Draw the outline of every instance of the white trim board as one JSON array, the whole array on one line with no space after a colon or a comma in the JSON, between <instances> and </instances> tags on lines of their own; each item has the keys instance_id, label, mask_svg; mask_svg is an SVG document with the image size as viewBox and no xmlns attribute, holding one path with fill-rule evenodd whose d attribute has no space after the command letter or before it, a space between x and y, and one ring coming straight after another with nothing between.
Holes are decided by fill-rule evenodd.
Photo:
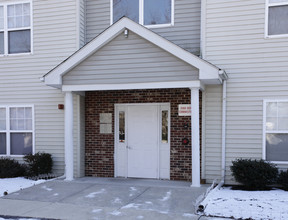
<instances>
[{"instance_id":1,"label":"white trim board","mask_svg":"<svg viewBox=\"0 0 288 220\"><path fill-rule=\"evenodd\" d=\"M172 88L199 88L204 91L205 87L199 80L195 80L197 81L185 81L171 82L167 82L153 83L155 82L149 83L141 83L121 84L102 84L82 85L63 85L61 90L65 92L70 91L95 91L100 90L98 91L105 90L119 90L140 89L151 89Z\"/></svg>"}]
</instances>

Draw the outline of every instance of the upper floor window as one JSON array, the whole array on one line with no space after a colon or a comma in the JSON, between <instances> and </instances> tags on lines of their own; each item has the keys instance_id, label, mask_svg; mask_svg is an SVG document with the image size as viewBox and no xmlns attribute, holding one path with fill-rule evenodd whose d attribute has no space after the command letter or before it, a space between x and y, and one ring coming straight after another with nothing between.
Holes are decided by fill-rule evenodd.
<instances>
[{"instance_id":1,"label":"upper floor window","mask_svg":"<svg viewBox=\"0 0 288 220\"><path fill-rule=\"evenodd\" d=\"M267 19L266 30L266 35L269 36L279 36L288 35L288 0L267 0L267 15L265 15L269 17Z\"/></svg>"},{"instance_id":2,"label":"upper floor window","mask_svg":"<svg viewBox=\"0 0 288 220\"><path fill-rule=\"evenodd\" d=\"M264 112L266 113L264 118L265 122L264 127L265 148L264 152L267 153L263 156L267 160L277 162L288 162L288 101L265 101L264 104Z\"/></svg>"},{"instance_id":3,"label":"upper floor window","mask_svg":"<svg viewBox=\"0 0 288 220\"><path fill-rule=\"evenodd\" d=\"M161 27L162 26L167 26L173 25L174 21L174 16L173 12L174 4L174 0L111 0L111 8L112 12L111 23L115 23L117 21L122 17L125 16L138 23L147 26L155 27L157 26Z\"/></svg>"},{"instance_id":4,"label":"upper floor window","mask_svg":"<svg viewBox=\"0 0 288 220\"><path fill-rule=\"evenodd\" d=\"M0 54L5 55L9 54L30 53L31 51L31 4L28 2L24 2L26 3L8 4L0 5Z\"/></svg>"}]
</instances>

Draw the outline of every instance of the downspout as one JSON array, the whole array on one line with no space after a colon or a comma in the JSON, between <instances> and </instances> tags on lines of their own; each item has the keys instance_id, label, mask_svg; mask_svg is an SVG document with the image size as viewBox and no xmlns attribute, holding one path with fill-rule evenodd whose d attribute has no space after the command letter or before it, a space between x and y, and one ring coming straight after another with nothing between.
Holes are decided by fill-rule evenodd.
<instances>
[{"instance_id":1,"label":"downspout","mask_svg":"<svg viewBox=\"0 0 288 220\"><path fill-rule=\"evenodd\" d=\"M227 109L226 105L227 91L227 81L228 77L225 71L221 70L219 72L219 76L220 76L223 82L222 87L222 135L221 140L222 144L221 149L222 147L221 164L221 180L218 186L219 187L223 186L225 184L226 168L226 115Z\"/></svg>"}]
</instances>

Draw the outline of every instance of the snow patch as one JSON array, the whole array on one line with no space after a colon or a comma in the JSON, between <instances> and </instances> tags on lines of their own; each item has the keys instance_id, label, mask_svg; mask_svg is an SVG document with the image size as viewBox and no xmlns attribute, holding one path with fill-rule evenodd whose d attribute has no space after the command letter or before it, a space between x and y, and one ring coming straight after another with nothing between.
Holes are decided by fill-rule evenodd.
<instances>
[{"instance_id":1,"label":"snow patch","mask_svg":"<svg viewBox=\"0 0 288 220\"><path fill-rule=\"evenodd\" d=\"M144 219L144 216L137 216L137 219Z\"/></svg>"},{"instance_id":2,"label":"snow patch","mask_svg":"<svg viewBox=\"0 0 288 220\"><path fill-rule=\"evenodd\" d=\"M194 214L189 213L185 213L184 212L183 217L186 217L191 218L197 216Z\"/></svg>"},{"instance_id":3,"label":"snow patch","mask_svg":"<svg viewBox=\"0 0 288 220\"><path fill-rule=\"evenodd\" d=\"M130 187L130 191L136 191L138 190L134 187Z\"/></svg>"},{"instance_id":4,"label":"snow patch","mask_svg":"<svg viewBox=\"0 0 288 220\"><path fill-rule=\"evenodd\" d=\"M146 201L145 203L151 205L152 205L154 204L150 201Z\"/></svg>"},{"instance_id":5,"label":"snow patch","mask_svg":"<svg viewBox=\"0 0 288 220\"><path fill-rule=\"evenodd\" d=\"M43 189L47 191L52 191L54 189L49 188L45 185L41 187Z\"/></svg>"},{"instance_id":6,"label":"snow patch","mask_svg":"<svg viewBox=\"0 0 288 220\"><path fill-rule=\"evenodd\" d=\"M121 208L122 209L136 208L135 209L139 208L140 204L131 203L127 205Z\"/></svg>"},{"instance_id":7,"label":"snow patch","mask_svg":"<svg viewBox=\"0 0 288 220\"><path fill-rule=\"evenodd\" d=\"M99 190L101 191L93 192L85 196L87 198L95 198L96 195L105 193L106 190L104 189Z\"/></svg>"},{"instance_id":8,"label":"snow patch","mask_svg":"<svg viewBox=\"0 0 288 220\"><path fill-rule=\"evenodd\" d=\"M161 214L168 214L168 211L157 211Z\"/></svg>"},{"instance_id":9,"label":"snow patch","mask_svg":"<svg viewBox=\"0 0 288 220\"><path fill-rule=\"evenodd\" d=\"M8 192L6 193L10 194L17 191L18 191L22 189L28 188L33 186L36 185L46 182L45 180L40 180L36 181L30 180L20 177L16 178L8 178L0 179L0 196L1 198L4 194L4 192Z\"/></svg>"},{"instance_id":10,"label":"snow patch","mask_svg":"<svg viewBox=\"0 0 288 220\"><path fill-rule=\"evenodd\" d=\"M94 209L93 208L92 213L98 213L102 211L102 209Z\"/></svg>"},{"instance_id":11,"label":"snow patch","mask_svg":"<svg viewBox=\"0 0 288 220\"><path fill-rule=\"evenodd\" d=\"M116 210L110 213L111 215L118 216L122 214L122 213Z\"/></svg>"},{"instance_id":12,"label":"snow patch","mask_svg":"<svg viewBox=\"0 0 288 220\"><path fill-rule=\"evenodd\" d=\"M170 199L171 195L171 191L168 191L166 194L166 196L159 200L163 202L164 201L166 201Z\"/></svg>"},{"instance_id":13,"label":"snow patch","mask_svg":"<svg viewBox=\"0 0 288 220\"><path fill-rule=\"evenodd\" d=\"M122 203L121 199L117 197L118 198L116 198L111 202L114 204L121 204Z\"/></svg>"},{"instance_id":14,"label":"snow patch","mask_svg":"<svg viewBox=\"0 0 288 220\"><path fill-rule=\"evenodd\" d=\"M277 189L269 191L250 191L232 190L228 187L220 188L221 189L216 188L212 190L201 204L205 207L204 212L205 215L224 217L233 217L237 219L247 219L262 220L266 219L277 220L283 220L288 219L288 192L281 190Z\"/></svg>"},{"instance_id":15,"label":"snow patch","mask_svg":"<svg viewBox=\"0 0 288 220\"><path fill-rule=\"evenodd\" d=\"M53 196L58 196L59 194L58 193L54 193Z\"/></svg>"}]
</instances>

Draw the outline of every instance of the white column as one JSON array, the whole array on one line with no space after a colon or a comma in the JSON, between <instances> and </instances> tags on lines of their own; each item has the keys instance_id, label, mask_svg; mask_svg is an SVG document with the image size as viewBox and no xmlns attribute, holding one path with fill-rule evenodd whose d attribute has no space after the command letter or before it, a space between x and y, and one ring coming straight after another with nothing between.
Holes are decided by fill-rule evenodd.
<instances>
[{"instance_id":1,"label":"white column","mask_svg":"<svg viewBox=\"0 0 288 220\"><path fill-rule=\"evenodd\" d=\"M65 95L65 172L66 178L65 180L69 181L73 180L73 164L74 166L73 157L73 97L72 92L66 92Z\"/></svg>"},{"instance_id":2,"label":"white column","mask_svg":"<svg viewBox=\"0 0 288 220\"><path fill-rule=\"evenodd\" d=\"M200 118L199 111L199 88L190 88L191 90L191 136L192 142L191 140L192 146L192 174L192 183L191 187L200 187L200 135L199 116Z\"/></svg>"}]
</instances>

